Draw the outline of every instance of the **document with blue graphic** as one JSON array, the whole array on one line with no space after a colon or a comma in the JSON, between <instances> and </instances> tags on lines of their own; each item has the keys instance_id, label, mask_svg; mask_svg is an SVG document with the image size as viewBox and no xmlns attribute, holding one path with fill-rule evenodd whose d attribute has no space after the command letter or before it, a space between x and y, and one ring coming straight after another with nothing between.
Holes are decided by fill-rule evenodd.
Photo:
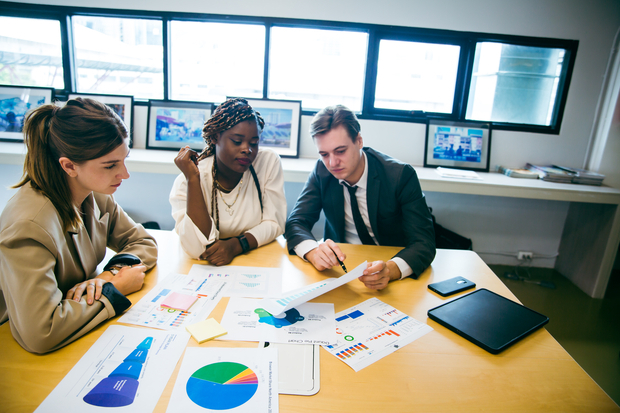
<instances>
[{"instance_id":1,"label":"document with blue graphic","mask_svg":"<svg viewBox=\"0 0 620 413\"><path fill-rule=\"evenodd\" d=\"M148 412L153 411L191 336L185 332L171 332L111 325L100 337L36 410L37 413L66 411L83 413L108 411L121 412Z\"/></svg>"},{"instance_id":2,"label":"document with blue graphic","mask_svg":"<svg viewBox=\"0 0 620 413\"><path fill-rule=\"evenodd\" d=\"M305 303L276 316L264 309L264 303L268 300L262 300L247 298L231 297L220 324L229 333L216 339L227 340L254 341L265 341L277 343L308 344L332 344L336 342L334 314L334 305L330 303Z\"/></svg>"}]
</instances>

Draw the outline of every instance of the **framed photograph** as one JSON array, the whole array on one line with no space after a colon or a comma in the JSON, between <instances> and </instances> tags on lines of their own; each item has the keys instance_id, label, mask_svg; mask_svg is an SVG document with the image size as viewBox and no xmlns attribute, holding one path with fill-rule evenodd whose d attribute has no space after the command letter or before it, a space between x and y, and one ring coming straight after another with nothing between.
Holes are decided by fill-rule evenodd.
<instances>
[{"instance_id":1,"label":"framed photograph","mask_svg":"<svg viewBox=\"0 0 620 413\"><path fill-rule=\"evenodd\" d=\"M301 101L287 100L257 99L245 98L255 111L259 112L265 123L259 142L259 146L271 148L282 157L299 158L299 145L301 113Z\"/></svg>"},{"instance_id":2,"label":"framed photograph","mask_svg":"<svg viewBox=\"0 0 620 413\"><path fill-rule=\"evenodd\" d=\"M202 137L203 124L208 120L212 113L213 103L177 101L149 100L149 104L147 128L147 149L160 149L177 150L186 145L199 152L203 150L205 143Z\"/></svg>"},{"instance_id":3,"label":"framed photograph","mask_svg":"<svg viewBox=\"0 0 620 413\"><path fill-rule=\"evenodd\" d=\"M122 119L129 130L131 135L133 128L133 96L92 94L84 93L77 93L75 94L69 94L67 99L71 99L79 97L89 98L105 104L114 110Z\"/></svg>"},{"instance_id":4,"label":"framed photograph","mask_svg":"<svg viewBox=\"0 0 620 413\"><path fill-rule=\"evenodd\" d=\"M11 86L0 86L0 141L19 142L23 142L23 137L22 130L25 116L28 111L44 104L48 104L52 102L54 88L31 87Z\"/></svg>"},{"instance_id":5,"label":"framed photograph","mask_svg":"<svg viewBox=\"0 0 620 413\"><path fill-rule=\"evenodd\" d=\"M442 167L487 172L489 171L489 164L491 140L491 130L490 125L486 124L467 123L435 120L429 120L427 124L427 131L425 143L424 162L424 167Z\"/></svg>"}]
</instances>

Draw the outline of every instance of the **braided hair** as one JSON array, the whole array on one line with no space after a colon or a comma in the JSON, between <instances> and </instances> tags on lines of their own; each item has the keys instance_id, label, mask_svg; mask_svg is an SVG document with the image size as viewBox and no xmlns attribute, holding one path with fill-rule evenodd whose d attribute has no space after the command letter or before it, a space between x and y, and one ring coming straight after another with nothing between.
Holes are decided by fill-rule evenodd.
<instances>
[{"instance_id":1,"label":"braided hair","mask_svg":"<svg viewBox=\"0 0 620 413\"><path fill-rule=\"evenodd\" d=\"M240 98L231 98L219 105L211 117L204 123L202 136L206 144L205 148L198 157L198 161L215 154L215 149L217 141L217 137L220 133L230 129L241 122L249 120L255 119L261 131L264 127L265 123L259 112L256 112L249 104L246 99ZM216 159L213 160L212 175L213 181L211 199L211 213L217 229L219 232L219 211L217 197L218 182L217 177L218 172ZM254 181L258 186L258 181Z\"/></svg>"},{"instance_id":2,"label":"braided hair","mask_svg":"<svg viewBox=\"0 0 620 413\"><path fill-rule=\"evenodd\" d=\"M202 136L205 141L206 146L198 158L200 160L215 154L215 147L217 140L216 138L218 134L231 128L241 122L252 119L256 120L260 130L262 130L265 123L259 112L254 111L245 98L233 98L227 100L217 107L214 113L204 124Z\"/></svg>"}]
</instances>

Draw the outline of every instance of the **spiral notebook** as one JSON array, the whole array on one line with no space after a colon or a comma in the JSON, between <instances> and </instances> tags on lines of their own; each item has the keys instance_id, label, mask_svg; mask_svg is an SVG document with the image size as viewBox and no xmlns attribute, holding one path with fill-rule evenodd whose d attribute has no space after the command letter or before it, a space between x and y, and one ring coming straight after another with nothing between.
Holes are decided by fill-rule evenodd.
<instances>
[{"instance_id":1,"label":"spiral notebook","mask_svg":"<svg viewBox=\"0 0 620 413\"><path fill-rule=\"evenodd\" d=\"M550 318L486 289L480 289L427 311L428 317L493 354L497 354L547 323Z\"/></svg>"}]
</instances>

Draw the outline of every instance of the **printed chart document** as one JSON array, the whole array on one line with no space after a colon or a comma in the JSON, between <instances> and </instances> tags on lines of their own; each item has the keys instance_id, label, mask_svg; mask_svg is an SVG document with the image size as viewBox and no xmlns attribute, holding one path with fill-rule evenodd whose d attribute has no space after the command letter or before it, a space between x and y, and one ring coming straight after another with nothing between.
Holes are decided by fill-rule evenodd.
<instances>
[{"instance_id":1,"label":"printed chart document","mask_svg":"<svg viewBox=\"0 0 620 413\"><path fill-rule=\"evenodd\" d=\"M308 344L332 344L336 342L336 324L334 320L334 305L330 303L305 303L289 310L277 317L264 309L263 304L267 301L248 298L231 297L220 324L229 333L219 338L223 340L264 341L279 343Z\"/></svg>"},{"instance_id":2,"label":"printed chart document","mask_svg":"<svg viewBox=\"0 0 620 413\"><path fill-rule=\"evenodd\" d=\"M322 346L329 352L343 361L357 372L375 362L433 330L431 327L410 317L391 306L375 298L371 298L355 306L336 314L336 329L338 340L336 345Z\"/></svg>"},{"instance_id":3,"label":"printed chart document","mask_svg":"<svg viewBox=\"0 0 620 413\"><path fill-rule=\"evenodd\" d=\"M167 409L167 413L214 412L243 412L254 413L258 412L275 413L279 412L278 387L278 358L276 349L236 348L192 348L187 348Z\"/></svg>"},{"instance_id":4,"label":"printed chart document","mask_svg":"<svg viewBox=\"0 0 620 413\"><path fill-rule=\"evenodd\" d=\"M363 275L363 271L367 268L367 260L354 269L338 278L321 281L298 289L286 292L282 297L274 299L268 300L264 303L264 309L275 316L280 315L286 311L330 291L355 279Z\"/></svg>"},{"instance_id":5,"label":"printed chart document","mask_svg":"<svg viewBox=\"0 0 620 413\"><path fill-rule=\"evenodd\" d=\"M187 332L171 332L111 325L101 336L38 408L35 412L100 412L104 411L125 412L148 412L153 411L190 337Z\"/></svg>"},{"instance_id":6,"label":"printed chart document","mask_svg":"<svg viewBox=\"0 0 620 413\"><path fill-rule=\"evenodd\" d=\"M228 283L223 278L215 276L199 275L170 274L159 283L136 304L127 311L118 321L122 323L132 324L168 330L185 330L186 326L206 319L219 302ZM162 307L161 304L174 293L194 296L198 298L187 311Z\"/></svg>"},{"instance_id":7,"label":"printed chart document","mask_svg":"<svg viewBox=\"0 0 620 413\"><path fill-rule=\"evenodd\" d=\"M213 277L219 277L227 281L227 289L222 296L229 297L249 297L258 298L277 297L281 295L282 277L282 271L278 268L248 267L238 266L222 266L220 267L194 264L190 270L189 275Z\"/></svg>"}]
</instances>

